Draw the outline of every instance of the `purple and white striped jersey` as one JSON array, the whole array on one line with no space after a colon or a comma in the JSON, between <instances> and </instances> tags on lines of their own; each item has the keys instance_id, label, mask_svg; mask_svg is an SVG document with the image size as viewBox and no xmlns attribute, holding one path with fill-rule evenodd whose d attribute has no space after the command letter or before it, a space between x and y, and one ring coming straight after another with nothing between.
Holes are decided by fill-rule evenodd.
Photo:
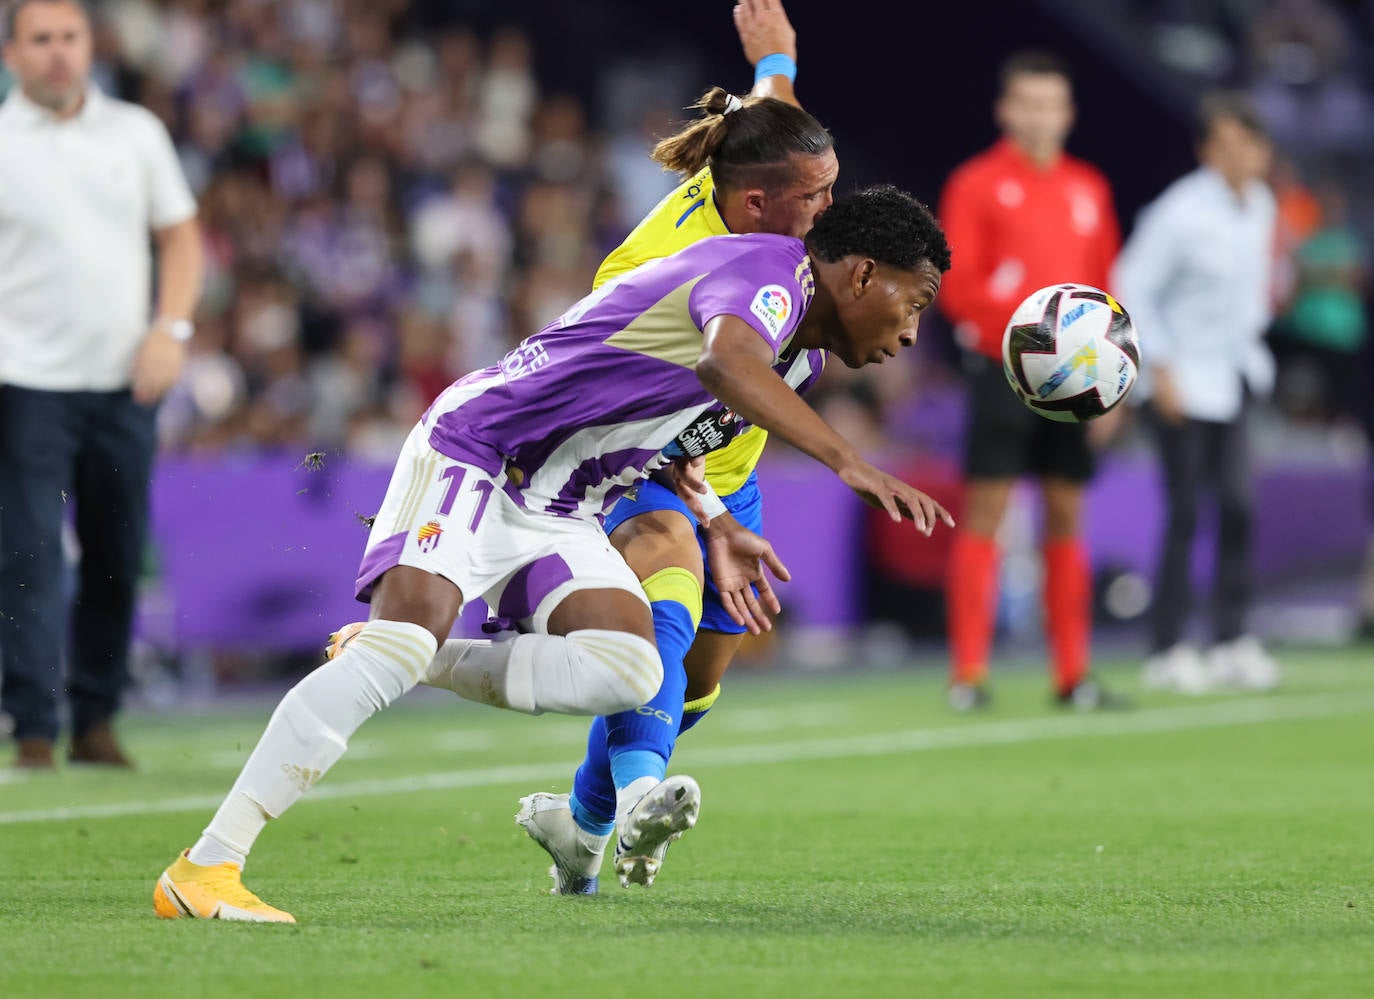
<instances>
[{"instance_id":1,"label":"purple and white striped jersey","mask_svg":"<svg viewBox=\"0 0 1374 999\"><path fill-rule=\"evenodd\" d=\"M702 330L716 315L734 315L747 322L774 351L776 372L799 392L812 384L824 365L824 351L787 351L788 343L814 294L814 279L803 242L790 237L756 234L706 238L671 256L649 262L604 285L506 355L501 363L463 377L439 395L423 418L432 448L452 459L477 466L496 478L506 472L505 491L523 508L566 516L600 516L635 482L680 454L694 455L725 445L741 427L737 418L716 404L693 370L702 350Z\"/></svg>"}]
</instances>

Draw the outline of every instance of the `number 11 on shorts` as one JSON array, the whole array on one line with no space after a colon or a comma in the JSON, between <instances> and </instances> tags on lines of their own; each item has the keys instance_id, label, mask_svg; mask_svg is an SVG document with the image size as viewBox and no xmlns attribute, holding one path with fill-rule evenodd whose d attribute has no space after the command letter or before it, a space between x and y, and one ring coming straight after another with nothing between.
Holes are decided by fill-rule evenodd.
<instances>
[{"instance_id":1,"label":"number 11 on shorts","mask_svg":"<svg viewBox=\"0 0 1374 999\"><path fill-rule=\"evenodd\" d=\"M468 470L462 465L451 465L439 475L440 481L448 479L448 486L438 508L438 513L445 516L450 515L457 500ZM471 534L476 532L486 508L495 484L483 478L473 482L469 492L477 494L473 514L468 523L468 529Z\"/></svg>"}]
</instances>

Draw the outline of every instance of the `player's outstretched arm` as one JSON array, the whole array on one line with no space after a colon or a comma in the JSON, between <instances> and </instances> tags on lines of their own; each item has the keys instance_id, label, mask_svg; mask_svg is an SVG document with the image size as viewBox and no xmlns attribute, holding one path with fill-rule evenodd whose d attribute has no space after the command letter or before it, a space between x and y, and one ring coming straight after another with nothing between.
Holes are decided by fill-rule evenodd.
<instances>
[{"instance_id":1,"label":"player's outstretched arm","mask_svg":"<svg viewBox=\"0 0 1374 999\"><path fill-rule=\"evenodd\" d=\"M769 431L827 466L868 503L886 510L894 520L910 519L928 536L938 520L952 527L954 522L946 510L929 496L870 464L774 372L772 351L753 328L736 316L720 315L706 325L703 351L695 367L699 378L712 395L750 423Z\"/></svg>"},{"instance_id":2,"label":"player's outstretched arm","mask_svg":"<svg viewBox=\"0 0 1374 999\"><path fill-rule=\"evenodd\" d=\"M746 58L756 70L756 80L751 92L755 96L772 97L800 107L794 91L794 80L796 72L796 35L780 0L739 0L733 10L734 21Z\"/></svg>"}]
</instances>

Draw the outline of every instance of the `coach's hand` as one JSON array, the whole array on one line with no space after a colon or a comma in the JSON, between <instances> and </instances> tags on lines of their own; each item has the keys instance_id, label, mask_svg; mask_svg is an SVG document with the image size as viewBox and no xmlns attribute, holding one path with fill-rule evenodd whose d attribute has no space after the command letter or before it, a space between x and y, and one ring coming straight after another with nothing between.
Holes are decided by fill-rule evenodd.
<instances>
[{"instance_id":1,"label":"coach's hand","mask_svg":"<svg viewBox=\"0 0 1374 999\"><path fill-rule=\"evenodd\" d=\"M176 340L162 325L154 325L144 339L136 356L133 369L132 390L135 401L145 405L151 405L161 400L177 381L185 362L186 352L185 344Z\"/></svg>"},{"instance_id":2,"label":"coach's hand","mask_svg":"<svg viewBox=\"0 0 1374 999\"><path fill-rule=\"evenodd\" d=\"M1170 370L1163 367L1155 367L1151 373L1153 382L1151 402L1156 412L1164 422L1173 425L1181 425L1186 417L1181 396Z\"/></svg>"},{"instance_id":3,"label":"coach's hand","mask_svg":"<svg viewBox=\"0 0 1374 999\"><path fill-rule=\"evenodd\" d=\"M767 540L743 527L728 513L713 518L711 527L704 532L709 570L719 592L722 605L734 621L755 635L772 628L771 617L780 613L781 605L765 571L765 567L778 579L785 582L790 580L790 573Z\"/></svg>"},{"instance_id":4,"label":"coach's hand","mask_svg":"<svg viewBox=\"0 0 1374 999\"><path fill-rule=\"evenodd\" d=\"M923 492L863 461L859 461L838 470L839 477L869 505L886 510L893 520L912 519L919 530L929 536L935 527L937 519L949 527L954 527L954 519L939 503Z\"/></svg>"}]
</instances>

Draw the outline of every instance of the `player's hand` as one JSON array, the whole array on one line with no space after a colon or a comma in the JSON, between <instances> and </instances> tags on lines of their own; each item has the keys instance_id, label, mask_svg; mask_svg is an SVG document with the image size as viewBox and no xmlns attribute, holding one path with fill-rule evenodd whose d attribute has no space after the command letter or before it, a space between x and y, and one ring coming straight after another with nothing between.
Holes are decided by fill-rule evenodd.
<instances>
[{"instance_id":1,"label":"player's hand","mask_svg":"<svg viewBox=\"0 0 1374 999\"><path fill-rule=\"evenodd\" d=\"M796 60L796 33L789 21L780 0L739 0L733 11L734 22L747 60L753 66L766 55L780 52Z\"/></svg>"},{"instance_id":2,"label":"player's hand","mask_svg":"<svg viewBox=\"0 0 1374 999\"><path fill-rule=\"evenodd\" d=\"M676 492L703 528L710 525L711 519L707 514L700 497L708 492L705 476L705 457L675 459L667 468Z\"/></svg>"},{"instance_id":3,"label":"player's hand","mask_svg":"<svg viewBox=\"0 0 1374 999\"><path fill-rule=\"evenodd\" d=\"M790 573L767 540L740 525L732 516L726 514L714 518L712 528L706 532L706 551L709 570L719 592L722 605L734 621L755 635L772 629L771 617L780 613L781 605L765 571L765 567L777 580L790 581Z\"/></svg>"},{"instance_id":4,"label":"player's hand","mask_svg":"<svg viewBox=\"0 0 1374 999\"><path fill-rule=\"evenodd\" d=\"M186 357L186 347L160 326L154 326L145 337L135 357L132 375L132 390L134 401L144 405L150 405L160 401L175 384L180 376Z\"/></svg>"},{"instance_id":5,"label":"player's hand","mask_svg":"<svg viewBox=\"0 0 1374 999\"><path fill-rule=\"evenodd\" d=\"M1185 414L1182 399L1171 372L1166 368L1155 367L1151 373L1153 383L1151 403L1160 417L1169 424L1178 425L1185 421Z\"/></svg>"},{"instance_id":6,"label":"player's hand","mask_svg":"<svg viewBox=\"0 0 1374 999\"><path fill-rule=\"evenodd\" d=\"M923 492L863 461L859 461L838 471L839 477L869 505L886 510L894 522L909 518L928 537L939 520L949 527L954 527L954 519L939 503Z\"/></svg>"}]
</instances>

